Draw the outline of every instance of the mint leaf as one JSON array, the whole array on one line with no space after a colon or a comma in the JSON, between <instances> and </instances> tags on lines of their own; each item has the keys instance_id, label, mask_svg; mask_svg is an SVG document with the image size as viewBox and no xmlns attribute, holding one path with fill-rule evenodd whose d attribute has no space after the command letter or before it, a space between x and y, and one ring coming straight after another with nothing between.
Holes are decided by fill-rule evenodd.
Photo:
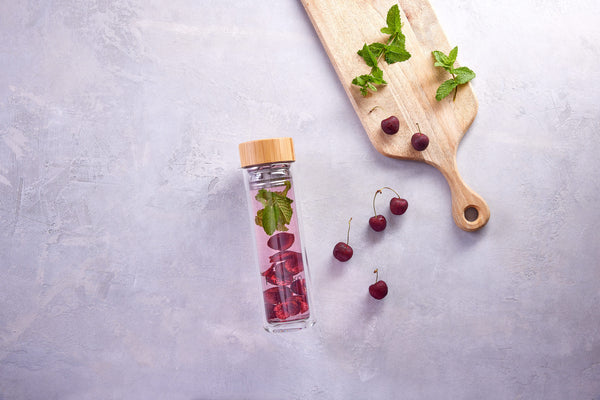
<instances>
[{"instance_id":1,"label":"mint leaf","mask_svg":"<svg viewBox=\"0 0 600 400\"><path fill-rule=\"evenodd\" d=\"M385 51L386 47L386 44L376 42L369 45L369 48L371 52L375 58L379 58L379 56Z\"/></svg>"},{"instance_id":2,"label":"mint leaf","mask_svg":"<svg viewBox=\"0 0 600 400\"><path fill-rule=\"evenodd\" d=\"M261 226L262 226L266 234L270 236L274 233L277 228L277 219L276 210L273 205L266 205L262 211L262 222Z\"/></svg>"},{"instance_id":3,"label":"mint leaf","mask_svg":"<svg viewBox=\"0 0 600 400\"><path fill-rule=\"evenodd\" d=\"M271 192L268 191L263 189L260 189L255 197L259 202L265 206L271 201L272 196Z\"/></svg>"},{"instance_id":4,"label":"mint leaf","mask_svg":"<svg viewBox=\"0 0 600 400\"><path fill-rule=\"evenodd\" d=\"M442 67L452 75L452 78L442 83L438 88L436 92L436 100L440 101L447 96L460 85L465 84L471 80L476 76L474 72L467 67L462 67L454 68L454 64L457 58L458 48L456 45L447 56L442 51L432 51L432 54L435 60L434 65L436 67ZM456 99L457 90L455 91L454 100Z\"/></svg>"},{"instance_id":5,"label":"mint leaf","mask_svg":"<svg viewBox=\"0 0 600 400\"><path fill-rule=\"evenodd\" d=\"M283 220L286 224L290 224L293 211L291 207L292 200L285 196L274 194L273 201L274 205L279 211Z\"/></svg>"},{"instance_id":6,"label":"mint leaf","mask_svg":"<svg viewBox=\"0 0 600 400\"><path fill-rule=\"evenodd\" d=\"M437 89L435 98L439 101L448 96L458 85L455 79L449 79L441 84Z\"/></svg>"},{"instance_id":7,"label":"mint leaf","mask_svg":"<svg viewBox=\"0 0 600 400\"><path fill-rule=\"evenodd\" d=\"M276 193L280 193L282 196L287 197L287 194L290 189L291 189L291 185L290 181L285 181L284 183L285 189L281 192L274 192Z\"/></svg>"},{"instance_id":8,"label":"mint leaf","mask_svg":"<svg viewBox=\"0 0 600 400\"><path fill-rule=\"evenodd\" d=\"M385 54L385 59L388 64L391 64L408 60L412 55L402 47L393 45L395 46L388 46L387 50Z\"/></svg>"},{"instance_id":9,"label":"mint leaf","mask_svg":"<svg viewBox=\"0 0 600 400\"><path fill-rule=\"evenodd\" d=\"M433 66L440 67L448 67L452 65L452 63L448 64L448 58L443 52L439 51L433 51L432 53L436 61Z\"/></svg>"},{"instance_id":10,"label":"mint leaf","mask_svg":"<svg viewBox=\"0 0 600 400\"><path fill-rule=\"evenodd\" d=\"M457 58L458 51L458 47L456 45L450 52L447 58L448 58L448 61L449 65L453 65Z\"/></svg>"},{"instance_id":11,"label":"mint leaf","mask_svg":"<svg viewBox=\"0 0 600 400\"><path fill-rule=\"evenodd\" d=\"M376 67L374 67L371 72L372 82L375 84L384 85L388 83L383 79L383 72L380 68Z\"/></svg>"},{"instance_id":12,"label":"mint leaf","mask_svg":"<svg viewBox=\"0 0 600 400\"><path fill-rule=\"evenodd\" d=\"M370 47L365 43L362 49L357 52L365 61L366 64L370 67L376 67L377 65L377 57L375 57L371 51Z\"/></svg>"},{"instance_id":13,"label":"mint leaf","mask_svg":"<svg viewBox=\"0 0 600 400\"><path fill-rule=\"evenodd\" d=\"M355 77L352 82L352 84L364 87L369 80L370 79L372 79L373 78L369 75L362 75Z\"/></svg>"},{"instance_id":14,"label":"mint leaf","mask_svg":"<svg viewBox=\"0 0 600 400\"><path fill-rule=\"evenodd\" d=\"M405 39L406 41L405 35L401 32L399 31L392 35L388 43L388 47L393 46L398 47L404 50L405 50Z\"/></svg>"},{"instance_id":15,"label":"mint leaf","mask_svg":"<svg viewBox=\"0 0 600 400\"><path fill-rule=\"evenodd\" d=\"M398 4L394 4L388 11L386 21L387 27L381 29L381 32L387 34L392 35L400 31L401 27L401 21Z\"/></svg>"},{"instance_id":16,"label":"mint leaf","mask_svg":"<svg viewBox=\"0 0 600 400\"><path fill-rule=\"evenodd\" d=\"M388 11L386 19L387 26L380 30L382 33L391 35L386 44L377 42L363 45L362 49L358 50L357 53L371 69L370 75L360 75L352 79L352 84L359 87L362 96L367 96L370 91L377 91L376 85L384 85L388 83L383 79L383 71L379 68L378 63L379 59L383 56L386 62L389 64L408 60L412 55L405 49L405 36L401 31L402 26L400 12L397 4L391 7Z\"/></svg>"},{"instance_id":17,"label":"mint leaf","mask_svg":"<svg viewBox=\"0 0 600 400\"><path fill-rule=\"evenodd\" d=\"M452 71L456 76L455 80L459 84L464 84L475 78L476 74L470 69L467 67L460 67L458 68L452 70Z\"/></svg>"},{"instance_id":18,"label":"mint leaf","mask_svg":"<svg viewBox=\"0 0 600 400\"><path fill-rule=\"evenodd\" d=\"M293 200L286 196L291 187L289 180L284 182L285 189L281 192L275 191L271 191L264 189L260 189L255 197L264 207L257 211L255 218L255 224L262 227L267 235L271 235L276 231L287 231L288 229L286 225L290 223L293 214L293 210L291 206Z\"/></svg>"}]
</instances>

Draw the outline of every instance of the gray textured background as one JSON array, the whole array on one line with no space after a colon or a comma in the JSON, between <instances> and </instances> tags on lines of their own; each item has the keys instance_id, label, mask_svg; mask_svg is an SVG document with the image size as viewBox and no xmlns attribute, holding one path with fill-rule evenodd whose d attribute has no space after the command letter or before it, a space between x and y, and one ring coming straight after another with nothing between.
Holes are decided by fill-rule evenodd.
<instances>
[{"instance_id":1,"label":"gray textured background","mask_svg":"<svg viewBox=\"0 0 600 400\"><path fill-rule=\"evenodd\" d=\"M441 174L425 164L387 159L373 150L299 1L148 1L0 0L0 399L404 399L600 399L600 293L599 176L600 2L589 0L431 1L452 44L459 44L459 61L478 72L473 87L480 103L479 115L459 148L458 165L466 182L486 199L493 213L487 227L476 233L462 232L451 221L449 190ZM296 174L318 317L314 330L274 336L263 331L256 268L249 260L253 247L236 144L252 138L293 136L298 160ZM383 235L368 229L373 191L384 185L396 188L411 203L405 216L391 218ZM345 238L348 217L354 217L351 240L356 256L344 265L331 257L332 245ZM369 298L366 291L378 266L391 291L381 303Z\"/></svg>"}]
</instances>

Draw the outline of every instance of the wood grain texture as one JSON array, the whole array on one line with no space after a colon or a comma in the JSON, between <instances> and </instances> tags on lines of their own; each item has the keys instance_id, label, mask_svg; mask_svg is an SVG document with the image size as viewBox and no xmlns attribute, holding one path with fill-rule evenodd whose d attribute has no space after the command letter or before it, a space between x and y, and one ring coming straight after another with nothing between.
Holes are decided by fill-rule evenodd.
<instances>
[{"instance_id":1,"label":"wood grain texture","mask_svg":"<svg viewBox=\"0 0 600 400\"><path fill-rule=\"evenodd\" d=\"M432 8L427 0L399 0L399 5L407 49L413 56L407 61L390 65L380 61L380 66L389 85L380 87L376 93L363 98L358 88L350 83L354 77L369 72L369 68L356 52L365 43L382 42L388 37L380 32L380 28L386 25L387 12L394 2L382 0L302 0L304 7L371 142L380 153L389 157L419 161L432 165L442 172L450 187L452 199L452 212L455 223L464 230L473 231L482 228L489 220L490 212L485 201L465 184L458 171L456 160L456 154L460 141L477 114L478 104L470 84L459 86L456 100L452 102L452 94L440 102L435 99L436 88L450 76L443 69L434 67L431 51L440 50L447 54L451 48ZM431 140L428 148L421 152L414 150L410 142L411 135L417 131L416 123ZM381 129L381 120L395 114L400 121L400 131L394 135L386 135ZM468 209L477 211L477 217L467 219L464 212Z\"/></svg>"}]
</instances>

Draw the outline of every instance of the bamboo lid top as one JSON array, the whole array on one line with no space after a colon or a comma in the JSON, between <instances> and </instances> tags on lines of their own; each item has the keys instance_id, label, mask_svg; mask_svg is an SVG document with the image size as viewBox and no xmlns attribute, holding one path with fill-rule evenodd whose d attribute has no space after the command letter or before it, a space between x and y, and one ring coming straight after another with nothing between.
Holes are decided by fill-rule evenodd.
<instances>
[{"instance_id":1,"label":"bamboo lid top","mask_svg":"<svg viewBox=\"0 0 600 400\"><path fill-rule=\"evenodd\" d=\"M291 162L295 161L294 151L292 138L287 137L281 138L265 139L250 141L239 144L239 149L241 165L243 168L251 166L270 163L281 162Z\"/></svg>"}]
</instances>

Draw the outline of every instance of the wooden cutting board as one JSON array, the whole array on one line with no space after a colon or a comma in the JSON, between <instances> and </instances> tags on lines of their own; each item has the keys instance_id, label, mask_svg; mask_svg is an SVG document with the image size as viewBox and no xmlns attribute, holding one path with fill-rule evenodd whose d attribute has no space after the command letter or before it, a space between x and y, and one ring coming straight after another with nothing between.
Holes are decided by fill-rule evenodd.
<instances>
[{"instance_id":1,"label":"wooden cutting board","mask_svg":"<svg viewBox=\"0 0 600 400\"><path fill-rule=\"evenodd\" d=\"M446 71L433 65L432 50L439 50L447 54L455 46L450 46L431 6L427 0L401 0L397 3L387 0L301 0L349 98L371 142L378 151L388 157L420 161L430 164L442 172L450 187L452 200L452 212L455 223L465 231L474 231L484 226L489 219L490 211L485 201L464 183L457 170L456 153L460 141L476 116L478 105L470 84L459 87L455 102L452 94L441 101L435 99L436 88L451 76ZM403 26L402 31L406 37L406 48L412 55L409 60L389 65L382 60L379 64L389 85L379 87L377 92L366 97L362 96L357 86L350 84L355 76L369 73L370 69L356 52L366 43L383 42L389 37L379 31L386 25L387 11L395 4L399 5ZM431 142L425 151L420 152L413 149L410 140L413 133L417 132L417 122L423 132L429 136ZM381 129L381 121L392 115L397 116L400 121L400 131L394 135L387 135Z\"/></svg>"}]
</instances>

